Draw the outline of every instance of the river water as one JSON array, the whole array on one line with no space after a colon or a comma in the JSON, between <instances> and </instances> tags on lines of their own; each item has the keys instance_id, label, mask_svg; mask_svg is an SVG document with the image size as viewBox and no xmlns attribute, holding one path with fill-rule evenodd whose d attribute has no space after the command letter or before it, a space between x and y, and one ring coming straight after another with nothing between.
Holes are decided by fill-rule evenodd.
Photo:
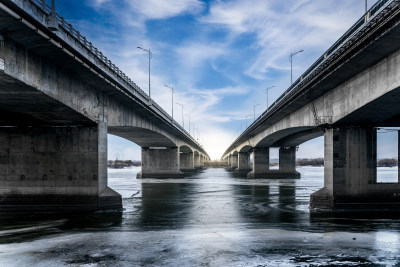
<instances>
[{"instance_id":1,"label":"river water","mask_svg":"<svg viewBox=\"0 0 400 267\"><path fill-rule=\"evenodd\" d=\"M150 179L136 180L138 168L115 170L109 170L109 185L123 196L123 214L112 212L74 216L46 216L40 215L0 216L0 266L282 266L400 266L400 218L384 215L361 215L311 216L308 207L310 194L323 186L323 167L303 167L298 169L302 176L301 180L247 180L223 169L206 169L188 178L161 180ZM378 174L383 180L397 177L396 169L379 168Z\"/></svg>"}]
</instances>

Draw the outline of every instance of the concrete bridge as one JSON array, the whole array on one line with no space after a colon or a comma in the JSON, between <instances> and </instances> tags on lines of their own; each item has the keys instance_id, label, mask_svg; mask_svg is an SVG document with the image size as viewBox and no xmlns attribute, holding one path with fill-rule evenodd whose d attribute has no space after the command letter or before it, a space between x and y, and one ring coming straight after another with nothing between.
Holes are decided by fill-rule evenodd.
<instances>
[{"instance_id":1,"label":"concrete bridge","mask_svg":"<svg viewBox=\"0 0 400 267\"><path fill-rule=\"evenodd\" d=\"M0 0L0 211L37 210L84 210L121 209L121 196L107 186L107 132L127 139L142 147L142 172L137 176L145 178L184 178L184 171L193 171L200 167L210 158L201 145L150 98L130 79L85 38L43 1L35 0Z\"/></svg>"},{"instance_id":2,"label":"concrete bridge","mask_svg":"<svg viewBox=\"0 0 400 267\"><path fill-rule=\"evenodd\" d=\"M295 167L296 155L296 147L304 142L319 136L324 136L324 187L311 195L310 208L314 211L319 210L386 209L400 209L400 184L378 184L376 177L377 145L376 128L386 126L400 126L400 14L399 1L384 0L378 2L304 73L290 88L231 144L222 157L235 171L247 173L247 178L301 178ZM279 170L269 170L269 151L270 147L279 147ZM250 153L253 159L250 167L249 160Z\"/></svg>"}]
</instances>

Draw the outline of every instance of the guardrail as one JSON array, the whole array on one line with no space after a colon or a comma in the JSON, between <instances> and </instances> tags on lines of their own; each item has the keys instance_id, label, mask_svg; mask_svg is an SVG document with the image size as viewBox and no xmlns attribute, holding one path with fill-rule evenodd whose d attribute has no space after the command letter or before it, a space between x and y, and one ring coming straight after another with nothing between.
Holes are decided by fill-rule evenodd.
<instances>
[{"instance_id":1,"label":"guardrail","mask_svg":"<svg viewBox=\"0 0 400 267\"><path fill-rule=\"evenodd\" d=\"M201 144L196 141L192 136L163 109L155 102L137 85L121 70L114 64L97 48L84 36L69 23L62 17L58 14L48 5L47 6L46 0L28 0L41 10L48 16L55 16L56 22L58 27L60 27L84 47L93 55L104 64L121 79L125 82L137 93L138 93L149 102L152 103L148 107L152 109L160 114L166 118L166 120L170 121L172 126L176 128L181 132L194 143L199 147L204 150Z\"/></svg>"},{"instance_id":2,"label":"guardrail","mask_svg":"<svg viewBox=\"0 0 400 267\"><path fill-rule=\"evenodd\" d=\"M287 99L286 96L292 95L302 89L302 87L306 82L314 77L325 65L329 64L338 53L341 52L350 41L362 33L366 26L379 15L383 14L385 9L394 4L399 4L400 0L381 0L376 3L347 31L318 59L280 96L246 129L241 133L231 145L228 150L238 141L247 134L249 130L275 110L279 108L279 105ZM324 118L324 122L330 121L331 119Z\"/></svg>"}]
</instances>

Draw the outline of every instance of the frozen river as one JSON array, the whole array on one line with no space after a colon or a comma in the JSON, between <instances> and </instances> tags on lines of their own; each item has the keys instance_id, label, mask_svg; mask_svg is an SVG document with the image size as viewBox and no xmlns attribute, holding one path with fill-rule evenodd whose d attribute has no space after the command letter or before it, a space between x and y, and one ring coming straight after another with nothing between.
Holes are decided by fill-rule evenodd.
<instances>
[{"instance_id":1,"label":"frozen river","mask_svg":"<svg viewBox=\"0 0 400 267\"><path fill-rule=\"evenodd\" d=\"M310 194L323 187L323 168L315 167L297 168L303 177L299 180L246 180L222 169L206 169L186 179L155 180L151 179L136 180L138 168L117 170L109 170L109 185L123 196L123 214L113 212L72 217L14 216L2 216L0 220L0 266L209 266L400 266L400 217L390 217L382 218L373 214L355 217L351 215L316 217L310 215L308 207ZM397 168L379 168L378 175L383 180L397 177Z\"/></svg>"}]
</instances>

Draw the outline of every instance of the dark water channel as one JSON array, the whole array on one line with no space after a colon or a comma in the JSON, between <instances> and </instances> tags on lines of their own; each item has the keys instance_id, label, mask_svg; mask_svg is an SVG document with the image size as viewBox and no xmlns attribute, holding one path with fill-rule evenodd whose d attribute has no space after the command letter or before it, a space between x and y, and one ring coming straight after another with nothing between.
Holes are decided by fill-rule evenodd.
<instances>
[{"instance_id":1,"label":"dark water channel","mask_svg":"<svg viewBox=\"0 0 400 267\"><path fill-rule=\"evenodd\" d=\"M299 169L302 174L301 180L246 180L222 169L207 169L184 180L135 180L137 169L109 170L109 184L123 196L124 210L123 214L112 212L72 216L46 216L42 215L0 216L0 266L212 266L400 266L400 218L395 216L383 216L371 214L357 215L353 214L330 216L311 216L308 209L310 194L323 186L323 168L304 167ZM385 170L388 175L392 170Z\"/></svg>"}]
</instances>

